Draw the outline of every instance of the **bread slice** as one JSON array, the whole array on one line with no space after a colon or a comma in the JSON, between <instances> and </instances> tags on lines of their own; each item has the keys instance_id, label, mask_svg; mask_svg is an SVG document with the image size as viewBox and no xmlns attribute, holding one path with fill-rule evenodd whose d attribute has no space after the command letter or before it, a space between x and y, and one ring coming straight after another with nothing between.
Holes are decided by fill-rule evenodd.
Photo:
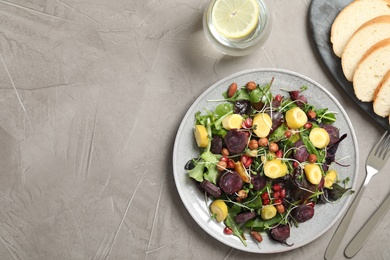
<instances>
[{"instance_id":1,"label":"bread slice","mask_svg":"<svg viewBox=\"0 0 390 260\"><path fill-rule=\"evenodd\" d=\"M342 69L345 76L347 80L352 81L354 73L358 63L366 51L372 46L378 42L382 40L390 37L390 15L386 15L382 16L379 16L370 20L362 25L352 36L347 43L342 54L341 59Z\"/></svg>"},{"instance_id":2,"label":"bread slice","mask_svg":"<svg viewBox=\"0 0 390 260\"><path fill-rule=\"evenodd\" d=\"M381 41L370 47L359 62L356 68L353 78L353 85L355 94L358 99L365 102L373 101L374 95L376 88L386 73L390 68L390 38Z\"/></svg>"},{"instance_id":3,"label":"bread slice","mask_svg":"<svg viewBox=\"0 0 390 260\"><path fill-rule=\"evenodd\" d=\"M390 15L390 0L356 0L346 6L336 17L332 25L331 29L331 33L330 40L332 44L334 53L339 57L341 57L345 46L355 31L362 25L366 22L378 16L385 15Z\"/></svg>"},{"instance_id":4,"label":"bread slice","mask_svg":"<svg viewBox=\"0 0 390 260\"><path fill-rule=\"evenodd\" d=\"M389 69L379 84L374 93L374 97L373 108L375 113L380 116L384 117L389 116L390 112L390 69Z\"/></svg>"}]
</instances>

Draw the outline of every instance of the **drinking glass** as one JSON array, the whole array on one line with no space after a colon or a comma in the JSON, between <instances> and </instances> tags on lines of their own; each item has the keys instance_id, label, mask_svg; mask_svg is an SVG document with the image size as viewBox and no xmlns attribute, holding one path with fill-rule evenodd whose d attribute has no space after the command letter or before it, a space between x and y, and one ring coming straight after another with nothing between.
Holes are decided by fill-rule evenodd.
<instances>
[{"instance_id":1,"label":"drinking glass","mask_svg":"<svg viewBox=\"0 0 390 260\"><path fill-rule=\"evenodd\" d=\"M268 8L266 4L263 0L256 0L259 6L258 21L257 25L250 34L243 38L238 39L230 38L224 36L219 33L216 29L213 24L212 13L213 8L217 0L212 0L209 4L205 9L203 17L203 27L206 37L216 49L223 53L227 55L234 56L243 56L251 54L265 43L271 31L272 26L272 22L270 14Z\"/></svg>"}]
</instances>

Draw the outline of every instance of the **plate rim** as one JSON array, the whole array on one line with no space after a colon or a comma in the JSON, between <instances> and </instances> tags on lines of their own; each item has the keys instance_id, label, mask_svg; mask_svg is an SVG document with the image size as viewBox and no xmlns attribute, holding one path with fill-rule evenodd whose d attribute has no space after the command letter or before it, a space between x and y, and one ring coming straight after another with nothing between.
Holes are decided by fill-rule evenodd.
<instances>
[{"instance_id":1,"label":"plate rim","mask_svg":"<svg viewBox=\"0 0 390 260\"><path fill-rule=\"evenodd\" d=\"M179 186L176 170L177 161L176 160L176 154L179 139L186 122L190 116L194 116L193 111L199 102L212 91L224 82L237 77L252 73L262 73L273 72L285 75L297 77L312 84L326 94L335 104L344 117L352 136L351 136L354 148L355 156L356 160L354 164L355 169L353 182L350 183L352 189L356 190L356 186L358 178L359 160L358 146L356 134L352 123L345 109L335 97L325 88L322 85L310 78L297 72L289 70L277 68L256 68L252 69L248 69L237 72L220 79L214 83L200 94L193 102L188 109L181 121L174 140L173 153L172 159L173 165L173 172L175 184L182 202L193 220L205 231L213 238L227 246L243 251L253 253L264 254L281 253L290 251L306 245L317 239L330 229L341 217L345 212L354 194L350 194L348 197L344 198L345 202L341 209L336 216L331 222L327 229L321 231L309 241L306 241L298 246L292 248L288 247L283 250L270 251L252 250L248 247L244 247L237 238L237 244L232 244L225 241L215 234L203 226L199 219L195 218L191 213L191 209L184 201L182 187Z\"/></svg>"}]
</instances>

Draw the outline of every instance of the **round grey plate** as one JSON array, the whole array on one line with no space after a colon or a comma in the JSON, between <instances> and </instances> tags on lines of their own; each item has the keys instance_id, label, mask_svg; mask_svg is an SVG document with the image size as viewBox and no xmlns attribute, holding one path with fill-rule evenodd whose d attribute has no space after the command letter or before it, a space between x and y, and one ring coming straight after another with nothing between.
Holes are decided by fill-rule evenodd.
<instances>
[{"instance_id":1,"label":"round grey plate","mask_svg":"<svg viewBox=\"0 0 390 260\"><path fill-rule=\"evenodd\" d=\"M273 241L263 233L263 242L259 244L251 239L250 235L246 233L247 247L243 245L237 237L223 234L224 223L218 223L210 218L208 206L212 200L206 200L204 195L189 177L184 168L188 160L199 156L199 152L194 139L193 130L195 121L194 116L197 111L204 113L204 109L212 110L220 103L211 100L223 100L222 94L232 82L236 82L239 86L243 86L249 81L254 81L261 85L266 85L274 78L271 90L274 95L278 93L287 96L286 90L299 90L304 84L308 89L302 93L307 97L308 103L313 105L317 108L328 108L336 113L337 120L334 125L340 129L340 134L347 133L348 137L340 143L336 159L343 158L342 163L350 166L345 168L335 164L331 166L338 171L340 180L350 176L350 184L354 189L357 179L358 157L356 136L351 123L345 111L337 100L323 87L311 79L293 72L279 69L254 69L240 72L227 77L217 82L200 95L188 110L179 127L175 141L173 155L173 170L175 182L180 196L189 213L199 226L216 239L228 246L244 251L258 253L274 253L292 250L307 244L319 237L331 227L342 215L348 206L351 196L345 197L336 204L323 204L315 206L315 215L310 221L300 224L299 228L291 227L291 237L286 241L294 246L289 247Z\"/></svg>"}]
</instances>

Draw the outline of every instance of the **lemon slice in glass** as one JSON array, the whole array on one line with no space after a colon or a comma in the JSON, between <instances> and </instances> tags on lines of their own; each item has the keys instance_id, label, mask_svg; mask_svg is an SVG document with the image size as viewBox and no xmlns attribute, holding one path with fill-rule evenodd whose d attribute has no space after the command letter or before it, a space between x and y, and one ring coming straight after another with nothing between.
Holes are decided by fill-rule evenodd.
<instances>
[{"instance_id":1,"label":"lemon slice in glass","mask_svg":"<svg viewBox=\"0 0 390 260\"><path fill-rule=\"evenodd\" d=\"M212 18L213 24L218 33L227 38L234 39L239 39L247 37L256 29L258 23L259 9L258 4L256 0L216 0L216 1L212 10Z\"/></svg>"}]
</instances>

